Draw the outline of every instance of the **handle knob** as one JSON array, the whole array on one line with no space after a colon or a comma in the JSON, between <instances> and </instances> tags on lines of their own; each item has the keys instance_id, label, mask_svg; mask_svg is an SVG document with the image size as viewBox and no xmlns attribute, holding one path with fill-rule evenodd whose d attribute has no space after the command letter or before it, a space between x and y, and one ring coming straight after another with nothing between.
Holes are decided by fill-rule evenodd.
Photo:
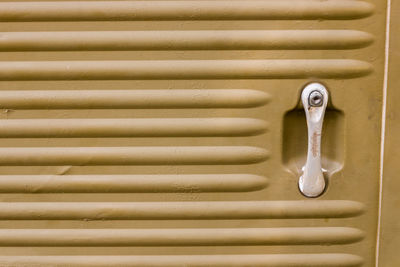
<instances>
[{"instance_id":1,"label":"handle knob","mask_svg":"<svg viewBox=\"0 0 400 267\"><path fill-rule=\"evenodd\" d=\"M308 142L307 159L303 171L303 173L299 179L299 188L302 194L308 197L317 197L322 194L325 188L325 181L321 164L321 136L324 116L328 101L328 92L322 84L317 83L313 83L306 86L303 90L301 96L302 103L305 111L308 131Z\"/></svg>"}]
</instances>

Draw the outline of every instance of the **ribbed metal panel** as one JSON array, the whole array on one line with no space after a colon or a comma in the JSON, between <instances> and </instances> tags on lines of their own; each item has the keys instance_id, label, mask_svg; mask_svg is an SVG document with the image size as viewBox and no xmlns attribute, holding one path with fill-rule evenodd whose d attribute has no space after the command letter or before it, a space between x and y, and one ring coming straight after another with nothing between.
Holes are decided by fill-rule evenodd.
<instances>
[{"instance_id":1,"label":"ribbed metal panel","mask_svg":"<svg viewBox=\"0 0 400 267\"><path fill-rule=\"evenodd\" d=\"M0 229L0 246L62 246L134 246L220 246L229 245L233 246L248 245L291 245L346 244L360 241L363 237L363 233L359 230L351 228L339 227L314 227L310 228L252 228L232 229L228 228L220 229L211 228L205 229L50 229Z\"/></svg>"},{"instance_id":2,"label":"ribbed metal panel","mask_svg":"<svg viewBox=\"0 0 400 267\"><path fill-rule=\"evenodd\" d=\"M366 75L372 71L371 65L365 62L354 60L341 60L332 59L328 60L217 60L151 61L58 61L36 62L28 61L0 62L0 80L103 80L148 79L279 79L310 78L314 77L321 78L352 78Z\"/></svg>"},{"instance_id":3,"label":"ribbed metal panel","mask_svg":"<svg viewBox=\"0 0 400 267\"><path fill-rule=\"evenodd\" d=\"M196 255L174 256L27 256L23 257L19 256L0 257L0 263L7 265L17 264L48 266L60 265L71 266L119 266L149 267L158 266L197 266L204 267L208 266L251 267L282 267L286 266L301 267L326 267L359 266L364 262L360 257L348 254L284 254L280 255Z\"/></svg>"},{"instance_id":4,"label":"ribbed metal panel","mask_svg":"<svg viewBox=\"0 0 400 267\"><path fill-rule=\"evenodd\" d=\"M66 176L60 175L17 175L3 176L0 180L1 185L0 189L2 193L152 193L179 192L183 193L198 192L244 192L261 190L268 185L268 178L250 174L220 174L162 175L120 175L70 175Z\"/></svg>"},{"instance_id":5,"label":"ribbed metal panel","mask_svg":"<svg viewBox=\"0 0 400 267\"><path fill-rule=\"evenodd\" d=\"M371 44L374 39L372 35L362 31L346 30L273 30L267 31L259 30L255 31L249 30L221 31L86 31L64 32L16 32L4 33L0 41L0 51L58 51L135 50L211 50L219 49L224 50L247 49L341 49L349 49L360 48Z\"/></svg>"},{"instance_id":6,"label":"ribbed metal panel","mask_svg":"<svg viewBox=\"0 0 400 267\"><path fill-rule=\"evenodd\" d=\"M241 202L237 201L225 202L221 201L217 202L204 201L198 202L137 202L133 203L107 202L78 203L74 202L66 203L49 202L33 203L26 202L0 203L0 219L24 219L28 220L39 219L69 220L70 219L89 219L93 220L108 219L114 220L131 219L260 219L271 218L275 219L312 218L343 218L356 216L362 214L364 210L363 204L351 201L329 200L322 200L313 202L301 201L245 201Z\"/></svg>"},{"instance_id":7,"label":"ribbed metal panel","mask_svg":"<svg viewBox=\"0 0 400 267\"><path fill-rule=\"evenodd\" d=\"M131 109L186 108L251 108L265 105L270 98L268 94L260 91L244 89L231 89L221 90L215 89L211 90L207 89L162 90L80 90L78 92L70 90L44 91L39 90L27 91L2 91L0 98L0 106L7 109Z\"/></svg>"},{"instance_id":8,"label":"ribbed metal panel","mask_svg":"<svg viewBox=\"0 0 400 267\"><path fill-rule=\"evenodd\" d=\"M197 19L201 20L244 19L252 20L257 19L352 19L361 18L370 15L373 10L373 5L359 1L327 1L321 2L317 0L302 0L295 3L289 0L257 1L219 1L113 1L111 6L110 1L81 1L77 3L73 1L18 3L1 3L1 10L0 16L2 21L37 21L104 20L190 20Z\"/></svg>"},{"instance_id":9,"label":"ribbed metal panel","mask_svg":"<svg viewBox=\"0 0 400 267\"><path fill-rule=\"evenodd\" d=\"M373 244L375 240L373 184L355 197L348 188L368 180L378 165L365 159L366 171L359 173L352 168L352 157L346 154L344 166L333 179L322 199L306 199L298 192L297 179L282 163L282 123L285 113L297 105L300 88L311 81L323 81L331 91L332 100L347 119L352 107L346 106L346 91L357 91L352 97L359 97L361 105L373 102L370 85L376 83L380 65L376 52L382 48L378 28L382 23L382 5L359 1L309 0L199 1L0 1L0 247L0 266L295 266L371 266ZM364 130L360 126L345 133L348 137ZM346 130L352 125L351 115Z\"/></svg>"}]
</instances>

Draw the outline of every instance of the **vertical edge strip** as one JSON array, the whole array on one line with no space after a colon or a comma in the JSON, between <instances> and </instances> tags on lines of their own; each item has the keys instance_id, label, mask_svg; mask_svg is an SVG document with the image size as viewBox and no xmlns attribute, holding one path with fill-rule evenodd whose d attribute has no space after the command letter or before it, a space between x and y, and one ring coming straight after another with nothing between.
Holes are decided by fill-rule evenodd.
<instances>
[{"instance_id":1,"label":"vertical edge strip","mask_svg":"<svg viewBox=\"0 0 400 267\"><path fill-rule=\"evenodd\" d=\"M375 267L379 267L379 255L381 226L382 204L383 182L384 153L385 139L386 115L387 97L388 75L389 54L390 26L391 4L391 0L387 0L386 24L385 43L385 54L384 71L382 103L382 111L381 138L380 151L379 182L379 189L378 212L377 232L376 243Z\"/></svg>"}]
</instances>

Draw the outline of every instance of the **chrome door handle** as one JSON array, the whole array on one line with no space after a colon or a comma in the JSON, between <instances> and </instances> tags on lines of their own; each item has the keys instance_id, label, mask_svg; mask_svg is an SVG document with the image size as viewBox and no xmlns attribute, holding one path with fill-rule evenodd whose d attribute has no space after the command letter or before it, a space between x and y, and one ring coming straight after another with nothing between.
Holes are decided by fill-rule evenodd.
<instances>
[{"instance_id":1,"label":"chrome door handle","mask_svg":"<svg viewBox=\"0 0 400 267\"><path fill-rule=\"evenodd\" d=\"M310 197L316 197L322 194L325 188L325 181L321 164L321 136L324 116L328 101L328 93L326 89L322 84L317 83L313 83L306 86L303 90L301 96L302 103L305 111L308 131L308 142L307 159L303 171L303 173L299 179L299 188L303 195Z\"/></svg>"}]
</instances>

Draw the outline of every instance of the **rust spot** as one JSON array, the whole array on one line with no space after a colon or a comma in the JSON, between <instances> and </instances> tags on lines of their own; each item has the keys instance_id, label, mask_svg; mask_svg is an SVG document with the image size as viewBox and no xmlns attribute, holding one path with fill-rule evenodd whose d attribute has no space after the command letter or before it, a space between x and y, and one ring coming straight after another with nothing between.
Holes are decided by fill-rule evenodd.
<instances>
[{"instance_id":1,"label":"rust spot","mask_svg":"<svg viewBox=\"0 0 400 267\"><path fill-rule=\"evenodd\" d=\"M313 157L317 157L318 156L319 146L318 142L318 138L321 134L317 132L314 132L312 136L312 153Z\"/></svg>"}]
</instances>

